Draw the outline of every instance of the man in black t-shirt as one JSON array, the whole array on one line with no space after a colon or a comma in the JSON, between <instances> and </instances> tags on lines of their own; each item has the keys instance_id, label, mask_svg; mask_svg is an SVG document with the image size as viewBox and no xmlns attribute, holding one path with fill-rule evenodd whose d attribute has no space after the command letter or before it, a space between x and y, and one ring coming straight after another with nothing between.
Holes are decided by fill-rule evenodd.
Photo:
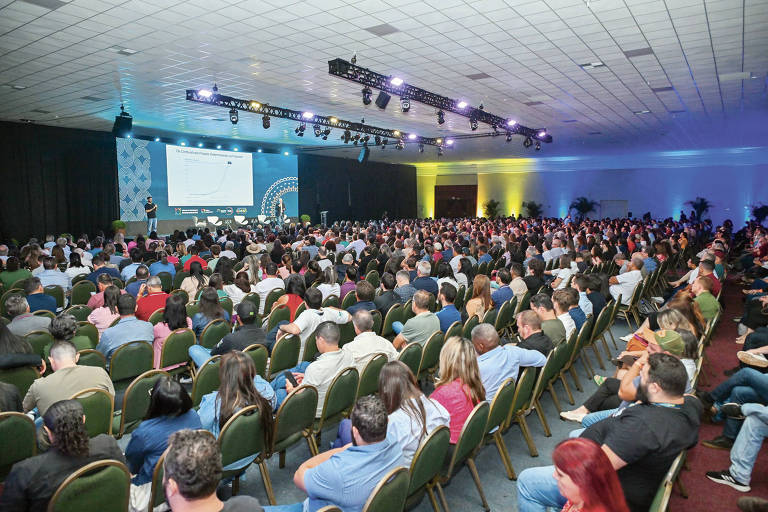
<instances>
[{"instance_id":1,"label":"man in black t-shirt","mask_svg":"<svg viewBox=\"0 0 768 512\"><path fill-rule=\"evenodd\" d=\"M638 402L617 415L598 422L586 429L581 435L600 444L617 472L629 507L632 512L647 511L662 480L677 455L697 443L702 406L696 397L684 396L687 380L685 368L678 358L665 353L655 353L648 357L647 353L634 363L634 370L640 373L641 381L637 391ZM527 469L520 474L518 481L518 502L520 510L530 510L536 507L546 507L561 508L567 500L559 493L553 474L553 467Z\"/></svg>"},{"instance_id":2,"label":"man in black t-shirt","mask_svg":"<svg viewBox=\"0 0 768 512\"><path fill-rule=\"evenodd\" d=\"M145 210L147 217L147 235L149 236L153 231L156 232L157 228L157 205L153 203L151 195L147 197L147 202L145 205Z\"/></svg>"}]
</instances>

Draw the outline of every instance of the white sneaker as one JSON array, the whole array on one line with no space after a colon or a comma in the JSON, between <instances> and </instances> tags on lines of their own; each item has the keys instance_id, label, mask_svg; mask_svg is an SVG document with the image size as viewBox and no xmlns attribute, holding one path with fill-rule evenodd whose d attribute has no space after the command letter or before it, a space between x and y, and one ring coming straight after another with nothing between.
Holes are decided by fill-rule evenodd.
<instances>
[{"instance_id":1,"label":"white sneaker","mask_svg":"<svg viewBox=\"0 0 768 512\"><path fill-rule=\"evenodd\" d=\"M737 354L737 358L742 362L751 366L759 367L763 368L768 366L768 359L764 355L760 354L755 354L745 351L738 351Z\"/></svg>"},{"instance_id":2,"label":"white sneaker","mask_svg":"<svg viewBox=\"0 0 768 512\"><path fill-rule=\"evenodd\" d=\"M664 304L664 300L663 297L652 297L652 300L657 303L660 304Z\"/></svg>"},{"instance_id":3,"label":"white sneaker","mask_svg":"<svg viewBox=\"0 0 768 512\"><path fill-rule=\"evenodd\" d=\"M578 413L574 411L564 411L559 414L562 420L570 421L580 423L586 415L582 413Z\"/></svg>"}]
</instances>

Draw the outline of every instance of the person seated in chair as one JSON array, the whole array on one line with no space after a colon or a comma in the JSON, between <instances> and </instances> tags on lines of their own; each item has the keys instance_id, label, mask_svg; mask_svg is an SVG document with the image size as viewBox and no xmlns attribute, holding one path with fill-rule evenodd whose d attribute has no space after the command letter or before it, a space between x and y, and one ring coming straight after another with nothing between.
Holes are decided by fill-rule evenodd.
<instances>
[{"instance_id":1,"label":"person seated in chair","mask_svg":"<svg viewBox=\"0 0 768 512\"><path fill-rule=\"evenodd\" d=\"M119 271L115 267L107 266L103 253L94 254L92 261L94 271L89 274L86 278L94 284L98 286L98 279L101 274L106 274L113 278L122 279Z\"/></svg>"},{"instance_id":2,"label":"person seated in chair","mask_svg":"<svg viewBox=\"0 0 768 512\"><path fill-rule=\"evenodd\" d=\"M136 301L130 294L124 294L119 296L118 303L118 312L120 315L120 319L117 324L106 329L102 334L96 349L106 357L108 369L111 360L112 354L122 345L135 341L146 341L151 344L154 340L154 333L152 324L148 322L137 319L135 315Z\"/></svg>"},{"instance_id":3,"label":"person seated in chair","mask_svg":"<svg viewBox=\"0 0 768 512\"><path fill-rule=\"evenodd\" d=\"M5 307L7 314L11 317L11 321L7 327L16 336L22 337L33 331L47 330L52 320L46 316L41 316L32 314L26 298L20 295L12 295L6 299Z\"/></svg>"},{"instance_id":4,"label":"person seated in chair","mask_svg":"<svg viewBox=\"0 0 768 512\"><path fill-rule=\"evenodd\" d=\"M120 276L122 280L126 283L133 277L135 276L137 270L143 263L143 251L137 247L133 247L129 252L131 263L125 266L122 270Z\"/></svg>"},{"instance_id":5,"label":"person seated in chair","mask_svg":"<svg viewBox=\"0 0 768 512\"><path fill-rule=\"evenodd\" d=\"M347 308L347 312L352 315L361 310L372 311L377 309L376 305L373 301L375 296L375 290L373 286L370 282L361 279L355 286L355 290L356 302Z\"/></svg>"},{"instance_id":6,"label":"person seated in chair","mask_svg":"<svg viewBox=\"0 0 768 512\"><path fill-rule=\"evenodd\" d=\"M96 310L104 305L104 292L108 287L113 285L113 277L106 273L101 273L97 279L97 293L91 295L86 305L92 310ZM128 293L124 289L120 289L120 294Z\"/></svg>"},{"instance_id":7,"label":"person seated in chair","mask_svg":"<svg viewBox=\"0 0 768 512\"><path fill-rule=\"evenodd\" d=\"M386 355L389 362L398 358L398 352L389 340L380 336L373 332L374 320L370 312L365 310L359 310L353 315L352 319L356 336L352 341L347 343L343 346L342 350L349 352L352 356L359 375L362 375L364 369L368 362L377 354L382 353Z\"/></svg>"},{"instance_id":8,"label":"person seated in chair","mask_svg":"<svg viewBox=\"0 0 768 512\"><path fill-rule=\"evenodd\" d=\"M133 297L138 299L139 294L139 290L141 286L145 284L150 275L148 267L142 264L136 269L135 274L136 280L126 285L125 291L133 296Z\"/></svg>"},{"instance_id":9,"label":"person seated in chair","mask_svg":"<svg viewBox=\"0 0 768 512\"><path fill-rule=\"evenodd\" d=\"M197 367L201 367L210 357L217 355L223 355L234 350L243 350L249 346L255 344L264 345L270 354L272 346L266 342L266 334L260 324L258 316L257 307L253 302L246 300L237 305L235 309L238 326L233 333L226 334L213 348L208 349L198 344L192 345L188 350L189 355Z\"/></svg>"},{"instance_id":10,"label":"person seated in chair","mask_svg":"<svg viewBox=\"0 0 768 512\"><path fill-rule=\"evenodd\" d=\"M446 334L448 329L453 323L462 321L461 314L457 309L454 304L457 294L457 288L453 285L449 283L443 283L440 288L437 298L441 305L441 309L435 313L440 322L440 330Z\"/></svg>"},{"instance_id":11,"label":"person seated in chair","mask_svg":"<svg viewBox=\"0 0 768 512\"><path fill-rule=\"evenodd\" d=\"M564 325L555 312L552 299L544 293L534 295L531 299L530 308L538 315L541 322L541 327L543 332L552 342L555 347L566 340L566 330Z\"/></svg>"},{"instance_id":12,"label":"person seated in chair","mask_svg":"<svg viewBox=\"0 0 768 512\"><path fill-rule=\"evenodd\" d=\"M431 270L431 266L429 262L421 261L416 265L417 277L410 282L416 290L424 290L430 293L434 296L437 296L438 292L437 280L430 278Z\"/></svg>"},{"instance_id":13,"label":"person seated in chair","mask_svg":"<svg viewBox=\"0 0 768 512\"><path fill-rule=\"evenodd\" d=\"M394 291L396 284L396 278L392 273L386 272L381 277L380 287L382 291L379 295L374 298L374 302L378 310L381 314L384 319L387 313L392 306L401 302L399 298Z\"/></svg>"},{"instance_id":14,"label":"person seated in chair","mask_svg":"<svg viewBox=\"0 0 768 512\"><path fill-rule=\"evenodd\" d=\"M56 261L53 257L47 256L43 258L43 264L44 270L36 276L40 279L40 280L43 287L48 286L57 286L61 287L66 295L68 295L71 289L71 280L67 274L59 270Z\"/></svg>"},{"instance_id":15,"label":"person seated in chair","mask_svg":"<svg viewBox=\"0 0 768 512\"><path fill-rule=\"evenodd\" d=\"M552 342L542 330L541 320L537 314L531 310L526 310L517 314L516 320L516 324L518 328L518 333L522 341L517 344L519 348L537 351L546 358L555 346Z\"/></svg>"},{"instance_id":16,"label":"person seated in chair","mask_svg":"<svg viewBox=\"0 0 768 512\"><path fill-rule=\"evenodd\" d=\"M54 297L44 293L44 288L39 278L35 277L32 277L26 280L24 287L27 302L31 312L42 310L53 312L57 312L57 302Z\"/></svg>"},{"instance_id":17,"label":"person seated in chair","mask_svg":"<svg viewBox=\"0 0 768 512\"><path fill-rule=\"evenodd\" d=\"M412 310L415 315L408 320L403 324L400 322L393 322L392 327L397 335L393 341L394 347L399 350L407 344L415 342L424 345L431 335L436 331L440 331L440 321L436 315L429 310L430 298L430 293L424 290L420 290L413 296L412 303Z\"/></svg>"},{"instance_id":18,"label":"person seated in chair","mask_svg":"<svg viewBox=\"0 0 768 512\"><path fill-rule=\"evenodd\" d=\"M412 299L417 290L414 287L410 282L409 273L403 270L401 270L396 273L396 280L397 284L394 290L395 294L399 297L400 302L403 304Z\"/></svg>"},{"instance_id":19,"label":"person seated in chair","mask_svg":"<svg viewBox=\"0 0 768 512\"><path fill-rule=\"evenodd\" d=\"M4 483L3 493L0 497L0 510L11 512L22 511L41 511L46 509L51 498L62 482L74 472L87 464L102 460L113 459L125 464L126 460L115 439L107 434L100 434L90 439L85 426L86 419L82 405L77 400L62 400L50 405L43 417L43 428L50 440L51 448L45 452L14 464Z\"/></svg>"},{"instance_id":20,"label":"person seated in chair","mask_svg":"<svg viewBox=\"0 0 768 512\"><path fill-rule=\"evenodd\" d=\"M562 323L565 329L565 341L569 340L573 332L577 332L576 324L573 317L569 312L571 306L570 299L565 289L561 290L556 290L552 296L552 303L557 317Z\"/></svg>"},{"instance_id":21,"label":"person seated in chair","mask_svg":"<svg viewBox=\"0 0 768 512\"><path fill-rule=\"evenodd\" d=\"M137 295L137 301L136 316L138 319L148 321L151 315L156 311L165 307L166 300L169 295L162 290L162 283L159 277L155 276L151 276L139 287Z\"/></svg>"}]
</instances>

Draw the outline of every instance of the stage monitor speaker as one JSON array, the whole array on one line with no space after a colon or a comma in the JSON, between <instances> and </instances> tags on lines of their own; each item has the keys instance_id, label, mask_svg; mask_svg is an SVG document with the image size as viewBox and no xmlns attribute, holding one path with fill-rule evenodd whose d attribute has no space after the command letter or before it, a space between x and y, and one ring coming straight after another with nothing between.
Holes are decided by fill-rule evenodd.
<instances>
[{"instance_id":1,"label":"stage monitor speaker","mask_svg":"<svg viewBox=\"0 0 768 512\"><path fill-rule=\"evenodd\" d=\"M361 164L366 164L368 160L370 149L366 146L364 146L361 151L359 155L358 160Z\"/></svg>"},{"instance_id":2,"label":"stage monitor speaker","mask_svg":"<svg viewBox=\"0 0 768 512\"><path fill-rule=\"evenodd\" d=\"M389 102L391 98L391 96L385 92L381 91L375 101L375 103L381 110L385 109Z\"/></svg>"},{"instance_id":3,"label":"stage monitor speaker","mask_svg":"<svg viewBox=\"0 0 768 512\"><path fill-rule=\"evenodd\" d=\"M112 131L113 134L118 137L125 137L131 133L132 127L132 117L124 112L123 114L116 116Z\"/></svg>"}]
</instances>

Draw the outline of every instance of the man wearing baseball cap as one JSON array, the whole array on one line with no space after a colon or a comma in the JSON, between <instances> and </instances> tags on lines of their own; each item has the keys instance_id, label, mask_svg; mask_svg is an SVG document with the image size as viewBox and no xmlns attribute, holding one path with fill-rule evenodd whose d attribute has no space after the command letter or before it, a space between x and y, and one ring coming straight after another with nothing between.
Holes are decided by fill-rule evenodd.
<instances>
[{"instance_id":1,"label":"man wearing baseball cap","mask_svg":"<svg viewBox=\"0 0 768 512\"><path fill-rule=\"evenodd\" d=\"M211 350L196 344L189 348L189 355L198 367L202 366L211 356L220 355L237 350L241 351L252 344L263 344L271 353L271 345L267 343L265 331L260 326L258 310L255 304L247 300L242 300L235 309L238 326L235 331L225 336Z\"/></svg>"}]
</instances>

